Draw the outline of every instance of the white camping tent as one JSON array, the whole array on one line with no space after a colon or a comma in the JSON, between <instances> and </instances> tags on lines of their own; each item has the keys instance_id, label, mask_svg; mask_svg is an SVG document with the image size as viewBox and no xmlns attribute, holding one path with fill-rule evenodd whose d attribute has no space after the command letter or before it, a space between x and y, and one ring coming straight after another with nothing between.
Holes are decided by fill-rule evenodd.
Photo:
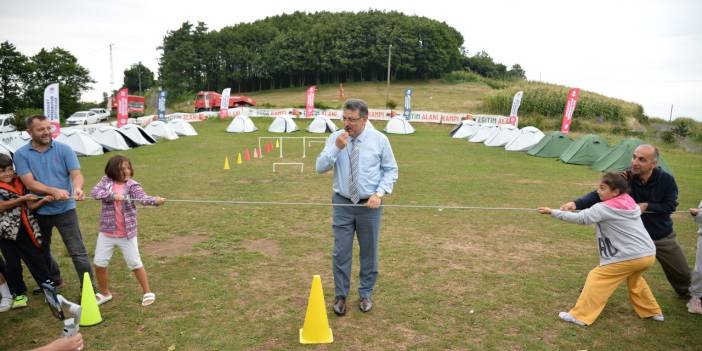
<instances>
[{"instance_id":1,"label":"white camping tent","mask_svg":"<svg viewBox=\"0 0 702 351\"><path fill-rule=\"evenodd\" d=\"M473 143L481 142L481 143L487 140L493 136L498 132L498 126L492 123L483 123L478 130L473 136L468 139L469 142L475 142Z\"/></svg>"},{"instance_id":2,"label":"white camping tent","mask_svg":"<svg viewBox=\"0 0 702 351\"><path fill-rule=\"evenodd\" d=\"M255 126L250 117L249 117L242 114L235 117L226 129L226 132L235 133L242 133L253 132L259 129Z\"/></svg>"},{"instance_id":3,"label":"white camping tent","mask_svg":"<svg viewBox=\"0 0 702 351\"><path fill-rule=\"evenodd\" d=\"M3 146L13 153L18 149L28 143L32 139L25 130L21 132L14 132L4 133L0 134L0 140Z\"/></svg>"},{"instance_id":4,"label":"white camping tent","mask_svg":"<svg viewBox=\"0 0 702 351\"><path fill-rule=\"evenodd\" d=\"M59 135L54 139L57 141L66 144L71 147L78 156L95 156L103 154L103 147L89 136L85 131L78 129L62 129Z\"/></svg>"},{"instance_id":5,"label":"white camping tent","mask_svg":"<svg viewBox=\"0 0 702 351\"><path fill-rule=\"evenodd\" d=\"M463 139L472 137L476 133L481 125L472 120L466 120L461 122L458 126L451 131L452 138L463 138Z\"/></svg>"},{"instance_id":6,"label":"white camping tent","mask_svg":"<svg viewBox=\"0 0 702 351\"><path fill-rule=\"evenodd\" d=\"M100 144L104 148L110 151L120 150L121 151L130 149L130 146L125 137L120 131L119 129L110 126L104 125L97 128L93 128L91 133L89 134L91 138Z\"/></svg>"},{"instance_id":7,"label":"white camping tent","mask_svg":"<svg viewBox=\"0 0 702 351\"><path fill-rule=\"evenodd\" d=\"M182 119L173 119L168 122L168 126L179 136L197 136L198 134L195 130L190 123Z\"/></svg>"},{"instance_id":8,"label":"white camping tent","mask_svg":"<svg viewBox=\"0 0 702 351\"><path fill-rule=\"evenodd\" d=\"M126 124L119 128L123 134L124 134L135 143L139 145L150 145L156 143L156 140L147 133L144 129L139 126L135 124Z\"/></svg>"},{"instance_id":9,"label":"white camping tent","mask_svg":"<svg viewBox=\"0 0 702 351\"><path fill-rule=\"evenodd\" d=\"M289 133L299 130L296 124L293 120L289 114L284 116L280 116L276 117L267 130L270 132L277 133Z\"/></svg>"},{"instance_id":10,"label":"white camping tent","mask_svg":"<svg viewBox=\"0 0 702 351\"><path fill-rule=\"evenodd\" d=\"M333 133L338 129L334 123L332 122L330 118L326 116L318 115L314 119L310 124L306 130L312 133L327 133L325 132Z\"/></svg>"},{"instance_id":11,"label":"white camping tent","mask_svg":"<svg viewBox=\"0 0 702 351\"><path fill-rule=\"evenodd\" d=\"M375 129L374 130L376 129L372 123L371 124L370 119L369 119L366 121L365 128Z\"/></svg>"},{"instance_id":12,"label":"white camping tent","mask_svg":"<svg viewBox=\"0 0 702 351\"><path fill-rule=\"evenodd\" d=\"M387 124L384 130L386 133L395 134L410 134L415 132L415 130L407 120L400 116L395 116L390 119Z\"/></svg>"},{"instance_id":13,"label":"white camping tent","mask_svg":"<svg viewBox=\"0 0 702 351\"><path fill-rule=\"evenodd\" d=\"M498 133L493 136L492 138L488 139L484 142L485 145L493 147L496 146L504 146L516 138L519 134L519 129L511 124L502 124L498 126Z\"/></svg>"},{"instance_id":14,"label":"white camping tent","mask_svg":"<svg viewBox=\"0 0 702 351\"><path fill-rule=\"evenodd\" d=\"M544 137L544 133L537 128L530 126L521 129L519 135L513 140L505 146L505 150L510 151L526 151L530 148L538 143Z\"/></svg>"},{"instance_id":15,"label":"white camping tent","mask_svg":"<svg viewBox=\"0 0 702 351\"><path fill-rule=\"evenodd\" d=\"M11 157L14 152L10 150L9 146L1 142L0 143L0 153L5 154Z\"/></svg>"},{"instance_id":16,"label":"white camping tent","mask_svg":"<svg viewBox=\"0 0 702 351\"><path fill-rule=\"evenodd\" d=\"M161 121L153 121L146 126L145 131L149 134L157 139L161 139L172 140L178 139L178 136L169 125Z\"/></svg>"}]
</instances>

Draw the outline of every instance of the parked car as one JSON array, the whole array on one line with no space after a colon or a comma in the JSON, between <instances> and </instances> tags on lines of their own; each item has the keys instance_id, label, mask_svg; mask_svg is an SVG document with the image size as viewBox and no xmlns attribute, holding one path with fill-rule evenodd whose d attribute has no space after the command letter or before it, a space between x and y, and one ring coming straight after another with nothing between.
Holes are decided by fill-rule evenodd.
<instances>
[{"instance_id":1,"label":"parked car","mask_svg":"<svg viewBox=\"0 0 702 351\"><path fill-rule=\"evenodd\" d=\"M106 121L108 120L110 116L110 112L108 111L104 108L93 108L88 111L90 111L95 112L98 117L98 120L101 121Z\"/></svg>"},{"instance_id":2,"label":"parked car","mask_svg":"<svg viewBox=\"0 0 702 351\"><path fill-rule=\"evenodd\" d=\"M11 132L16 131L16 128L13 123L14 118L14 114L1 114L0 117L0 132L4 133L5 132Z\"/></svg>"},{"instance_id":3,"label":"parked car","mask_svg":"<svg viewBox=\"0 0 702 351\"><path fill-rule=\"evenodd\" d=\"M95 112L91 111L77 111L66 120L66 125L82 125L93 124L98 122L98 116Z\"/></svg>"}]
</instances>

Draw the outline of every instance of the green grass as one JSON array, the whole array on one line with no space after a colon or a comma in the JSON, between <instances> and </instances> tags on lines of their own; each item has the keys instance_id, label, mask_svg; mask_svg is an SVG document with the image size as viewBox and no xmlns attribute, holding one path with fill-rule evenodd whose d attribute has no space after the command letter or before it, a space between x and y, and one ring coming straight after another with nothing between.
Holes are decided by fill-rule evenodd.
<instances>
[{"instance_id":1,"label":"green grass","mask_svg":"<svg viewBox=\"0 0 702 351\"><path fill-rule=\"evenodd\" d=\"M380 273L374 296L376 306L369 315L357 311L358 257L355 252L349 314L339 319L328 309L335 342L322 348L332 350L462 349L645 350L694 350L702 343L698 316L689 315L668 284L658 263L645 275L667 318L664 323L638 319L628 301L624 287L619 287L599 319L591 327L581 328L559 321L556 314L573 306L588 271L598 263L592 228L567 224L533 212L412 209L388 208L384 210L380 242ZM101 308L103 324L81 329L90 350L166 350L173 344L176 350L310 349L298 344L298 329L302 327L312 275L321 274L327 305L333 301L331 207L288 206L253 206L170 202L160 208L140 208L138 241L157 301L147 309L140 306L141 290L117 252L109 269L114 300ZM599 174L589 169L448 138L449 126L416 124L416 135L389 136L401 171L393 194L386 199L387 204L456 205L499 207L557 206L592 189ZM285 140L285 162L304 162L305 172L286 168L272 174L271 163L280 161L276 154L222 170L225 155L232 159L246 147L253 148L271 120L254 119L260 131L244 135L224 133L228 121L213 120L194 124L200 135L123 152L133 161L137 178L149 193L173 199L311 202L330 202L332 176L314 174L314 162L321 146L315 143L302 160L300 142ZM0 350L26 350L58 336L61 327L38 297L30 296L29 308L0 314ZM702 155L664 149L663 155L675 172L680 190L680 210L695 206L702 196ZM90 254L94 253L100 203L86 200L77 206L82 230ZM693 263L697 229L688 215L674 216L677 234L688 260ZM55 239L53 248L68 284L63 293L72 300L79 294L73 267L60 240ZM102 174L108 155L80 159L88 191ZM300 131L290 136L311 135Z\"/></svg>"}]
</instances>

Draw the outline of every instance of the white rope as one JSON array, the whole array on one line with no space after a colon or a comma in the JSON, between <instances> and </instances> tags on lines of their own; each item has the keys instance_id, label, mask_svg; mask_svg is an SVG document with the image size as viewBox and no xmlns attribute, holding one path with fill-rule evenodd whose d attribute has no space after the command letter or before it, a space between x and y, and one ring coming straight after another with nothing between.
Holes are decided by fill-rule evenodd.
<instances>
[{"instance_id":1,"label":"white rope","mask_svg":"<svg viewBox=\"0 0 702 351\"><path fill-rule=\"evenodd\" d=\"M252 201L230 200L205 200L183 199L167 199L167 202L192 203L198 203L203 204L207 203L214 204L247 205L259 205L266 206L270 205L277 206L297 206L352 207L367 207L367 204L339 204L315 202L287 202L265 201ZM436 209L440 211L445 209L466 210L504 211L528 211L535 212L537 208L503 207L490 207L474 206L452 205L413 205L391 204L382 204L381 207L390 208L404 208L427 209ZM124 200L131 201L142 201L144 200L125 198ZM676 211L673 213L686 213L689 211ZM580 212L578 210L571 212Z\"/></svg>"}]
</instances>

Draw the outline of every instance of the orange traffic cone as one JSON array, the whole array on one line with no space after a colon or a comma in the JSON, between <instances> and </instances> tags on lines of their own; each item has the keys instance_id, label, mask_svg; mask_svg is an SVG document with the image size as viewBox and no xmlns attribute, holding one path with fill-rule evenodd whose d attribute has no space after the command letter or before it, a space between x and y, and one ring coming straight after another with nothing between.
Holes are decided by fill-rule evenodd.
<instances>
[{"instance_id":1,"label":"orange traffic cone","mask_svg":"<svg viewBox=\"0 0 702 351\"><path fill-rule=\"evenodd\" d=\"M299 339L301 344L308 344L333 343L333 336L331 328L329 326L322 287L321 279L319 275L314 275L311 288L303 327L299 332Z\"/></svg>"},{"instance_id":2,"label":"orange traffic cone","mask_svg":"<svg viewBox=\"0 0 702 351\"><path fill-rule=\"evenodd\" d=\"M245 148L244 156L244 160L246 161L250 161L251 159L250 154L248 148Z\"/></svg>"},{"instance_id":3,"label":"orange traffic cone","mask_svg":"<svg viewBox=\"0 0 702 351\"><path fill-rule=\"evenodd\" d=\"M258 151L258 150L259 149L255 148L254 147L253 156L254 159L259 158Z\"/></svg>"}]
</instances>

